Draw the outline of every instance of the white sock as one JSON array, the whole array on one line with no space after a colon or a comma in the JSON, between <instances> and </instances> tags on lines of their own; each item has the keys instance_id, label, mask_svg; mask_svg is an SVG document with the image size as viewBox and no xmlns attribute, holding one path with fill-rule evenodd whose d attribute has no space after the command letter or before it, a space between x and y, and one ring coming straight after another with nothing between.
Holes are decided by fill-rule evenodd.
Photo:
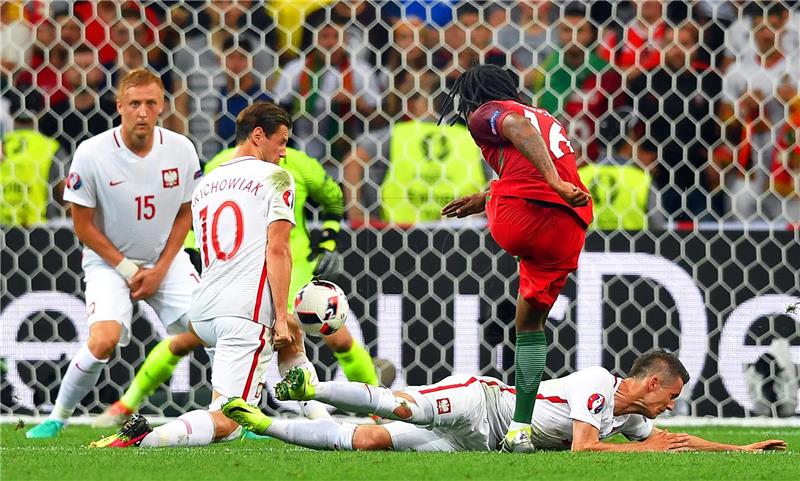
<instances>
[{"instance_id":1,"label":"white sock","mask_svg":"<svg viewBox=\"0 0 800 481\"><path fill-rule=\"evenodd\" d=\"M315 388L315 399L322 402L331 404L341 409L352 412L366 414L373 413L382 417L392 412L397 406L394 393L385 388L373 386L367 384L342 381L320 382Z\"/></svg>"},{"instance_id":2,"label":"white sock","mask_svg":"<svg viewBox=\"0 0 800 481\"><path fill-rule=\"evenodd\" d=\"M314 400L308 401L301 401L300 403L301 409L305 417L311 420L319 419L324 418L331 418L330 414L326 408L324 404Z\"/></svg>"},{"instance_id":3,"label":"white sock","mask_svg":"<svg viewBox=\"0 0 800 481\"><path fill-rule=\"evenodd\" d=\"M404 421L419 425L429 425L433 420L433 405L425 398L418 399L419 405L404 398L395 396L394 392L387 388L373 386L362 383L332 381L319 383L315 388L316 392L314 398L319 401L333 405L340 409L357 413L368 414L374 414L383 418ZM393 411L402 406L408 408L411 412L411 416L407 418L398 417Z\"/></svg>"},{"instance_id":4,"label":"white sock","mask_svg":"<svg viewBox=\"0 0 800 481\"><path fill-rule=\"evenodd\" d=\"M340 423L328 418L313 420L293 420L275 419L264 434L271 436L288 443L314 449L337 450L352 451L353 435L358 425L344 422Z\"/></svg>"},{"instance_id":5,"label":"white sock","mask_svg":"<svg viewBox=\"0 0 800 481\"><path fill-rule=\"evenodd\" d=\"M72 415L77 406L83 398L97 383L103 368L109 360L98 360L90 351L87 344L84 344L74 356L61 383L54 408L49 417L64 422Z\"/></svg>"},{"instance_id":6,"label":"white sock","mask_svg":"<svg viewBox=\"0 0 800 481\"><path fill-rule=\"evenodd\" d=\"M210 445L214 441L215 427L209 411L203 410L195 410L182 415L175 420L161 426L157 427L142 440L140 447L198 446Z\"/></svg>"},{"instance_id":7,"label":"white sock","mask_svg":"<svg viewBox=\"0 0 800 481\"><path fill-rule=\"evenodd\" d=\"M309 371L312 376L311 382L315 384L319 381L315 367L306 356L305 352L300 352L289 358L281 360L279 358L279 364L278 368L280 377L285 377L290 369L297 366L305 367Z\"/></svg>"},{"instance_id":8,"label":"white sock","mask_svg":"<svg viewBox=\"0 0 800 481\"><path fill-rule=\"evenodd\" d=\"M300 352L292 357L279 362L279 375L284 378L290 369L297 366L303 367L311 373L312 378L311 382L316 385L319 381L315 368L304 352ZM301 403L301 408L305 416L311 420L323 418L330 418L328 411L320 402L312 400Z\"/></svg>"},{"instance_id":9,"label":"white sock","mask_svg":"<svg viewBox=\"0 0 800 481\"><path fill-rule=\"evenodd\" d=\"M523 428L527 426L531 426L531 424L529 423L525 423L517 422L512 420L509 425L508 430L509 431Z\"/></svg>"}]
</instances>

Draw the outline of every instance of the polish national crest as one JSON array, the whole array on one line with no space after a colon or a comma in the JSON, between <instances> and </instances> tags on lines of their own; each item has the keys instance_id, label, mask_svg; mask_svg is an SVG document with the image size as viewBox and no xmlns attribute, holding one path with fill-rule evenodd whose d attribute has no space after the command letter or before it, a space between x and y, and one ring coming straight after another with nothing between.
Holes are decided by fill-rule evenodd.
<instances>
[{"instance_id":1,"label":"polish national crest","mask_svg":"<svg viewBox=\"0 0 800 481\"><path fill-rule=\"evenodd\" d=\"M449 398L444 398L440 399L437 399L437 408L438 414L446 414L451 412L452 407Z\"/></svg>"},{"instance_id":2,"label":"polish national crest","mask_svg":"<svg viewBox=\"0 0 800 481\"><path fill-rule=\"evenodd\" d=\"M177 168L171 168L162 170L162 180L164 188L171 188L179 186L179 174Z\"/></svg>"}]
</instances>

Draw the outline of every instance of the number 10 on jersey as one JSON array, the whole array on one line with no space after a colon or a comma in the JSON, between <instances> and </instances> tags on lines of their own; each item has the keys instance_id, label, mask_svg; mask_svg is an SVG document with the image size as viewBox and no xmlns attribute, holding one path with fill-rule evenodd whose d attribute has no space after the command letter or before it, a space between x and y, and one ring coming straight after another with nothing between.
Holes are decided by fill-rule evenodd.
<instances>
[{"instance_id":1,"label":"number 10 on jersey","mask_svg":"<svg viewBox=\"0 0 800 481\"><path fill-rule=\"evenodd\" d=\"M211 232L211 244L216 258L225 261L233 258L236 253L241 246L243 239L243 214L238 204L231 200L227 200L220 205L214 212L212 217ZM221 215L226 209L230 209L233 215L235 224L234 237L231 250L226 252L221 248L219 240L219 224ZM202 227L202 255L205 267L209 266L208 243L208 231L207 227L208 207L204 207L199 213ZM229 234L230 230L226 230L222 231Z\"/></svg>"}]
</instances>

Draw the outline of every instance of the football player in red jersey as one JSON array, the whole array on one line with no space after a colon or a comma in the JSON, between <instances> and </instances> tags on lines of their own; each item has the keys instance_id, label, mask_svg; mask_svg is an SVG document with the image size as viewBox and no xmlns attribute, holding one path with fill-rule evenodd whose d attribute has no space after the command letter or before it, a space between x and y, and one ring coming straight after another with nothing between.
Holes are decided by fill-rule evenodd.
<instances>
[{"instance_id":1,"label":"football player in red jersey","mask_svg":"<svg viewBox=\"0 0 800 481\"><path fill-rule=\"evenodd\" d=\"M519 290L516 308L515 384L517 395L514 415L503 443L504 451L527 452L535 449L531 440L531 418L546 359L547 343L544 331L545 321L569 274L577 269L578 259L585 240L585 232L592 219L592 207L590 195L578 176L574 152L563 126L547 111L521 104L516 82L508 71L493 65L477 65L462 74L453 85L445 114L453 107L458 117L464 119L484 158L500 178L491 183L489 192L462 197L451 202L442 209L442 216L461 217L486 211L490 233L501 248L519 259Z\"/></svg>"}]
</instances>

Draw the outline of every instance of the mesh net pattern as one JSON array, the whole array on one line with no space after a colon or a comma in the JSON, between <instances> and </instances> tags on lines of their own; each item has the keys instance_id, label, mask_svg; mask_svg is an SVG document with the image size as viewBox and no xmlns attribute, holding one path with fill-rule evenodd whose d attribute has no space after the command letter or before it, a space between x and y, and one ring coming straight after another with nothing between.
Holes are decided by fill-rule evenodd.
<instances>
[{"instance_id":1,"label":"mesh net pattern","mask_svg":"<svg viewBox=\"0 0 800 481\"><path fill-rule=\"evenodd\" d=\"M70 358L87 336L79 244L57 193L74 149L82 141L117 124L115 85L126 72L144 66L160 74L167 98L162 125L190 137L204 163L233 142L236 113L255 100L273 100L294 115L293 144L319 160L344 189L347 217L338 249L344 253L347 273L338 280L351 299L351 331L377 356L388 358L400 368L395 386L432 383L453 372L491 374L513 383L513 325L517 264L495 245L482 220L440 221L429 215L455 196L477 191L494 175L480 167L451 178L443 165L479 154L445 134L400 138L392 133L411 120L436 121L454 78L476 63L495 63L513 72L525 101L549 110L564 123L597 209L584 256L550 314L547 377L598 363L623 376L637 355L656 347L677 351L693 376L679 409L683 414L749 416L771 395L748 390L746 373L779 338L788 341L788 357L800 365L800 318L785 309L800 301L798 224L800 220L800 96L800 13L780 2L754 2L746 8L733 2L461 2L457 1L165 2L143 1L116 2L2 1L0 130L5 158L28 151L13 131L30 128L58 141L57 150L39 176L20 184L11 171L3 170L2 321L2 411L42 413L50 408ZM98 385L82 403L79 413L96 412L120 395L149 350L165 334L154 313L141 303L135 313L132 344L119 350ZM158 390L143 411L169 415L205 405L210 395L207 356L200 350L181 363L169 387ZM328 349L309 340L309 352L325 380L341 375ZM47 186L32 219L13 206L34 204L34 182ZM409 178L398 177L400 161L415 157ZM390 181L401 183L400 198L386 198ZM483 184L464 187L465 180L483 179ZM397 216L402 209L411 211L411 220ZM309 205L310 216L318 217L318 206Z\"/></svg>"}]
</instances>

